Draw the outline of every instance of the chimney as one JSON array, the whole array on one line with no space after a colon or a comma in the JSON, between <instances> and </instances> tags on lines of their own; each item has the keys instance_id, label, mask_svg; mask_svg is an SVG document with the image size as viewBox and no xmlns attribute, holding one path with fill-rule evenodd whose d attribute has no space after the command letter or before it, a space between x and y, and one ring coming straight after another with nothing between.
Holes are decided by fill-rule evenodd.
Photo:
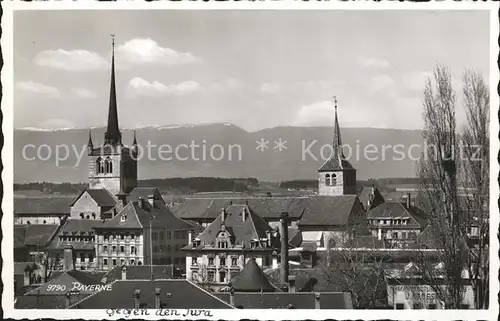
<instances>
[{"instance_id":1,"label":"chimney","mask_svg":"<svg viewBox=\"0 0 500 321\"><path fill-rule=\"evenodd\" d=\"M188 234L188 245L190 245L194 242L192 242L193 239L194 229L189 229Z\"/></svg>"},{"instance_id":2,"label":"chimney","mask_svg":"<svg viewBox=\"0 0 500 321\"><path fill-rule=\"evenodd\" d=\"M148 201L152 208L153 206L154 208L154 195L152 194L150 195L148 195Z\"/></svg>"},{"instance_id":3,"label":"chimney","mask_svg":"<svg viewBox=\"0 0 500 321\"><path fill-rule=\"evenodd\" d=\"M321 309L320 298L320 293L314 293L315 299L315 309Z\"/></svg>"},{"instance_id":4,"label":"chimney","mask_svg":"<svg viewBox=\"0 0 500 321\"><path fill-rule=\"evenodd\" d=\"M292 292L296 292L295 276L293 275L291 276L289 276L288 283L288 291L294 293Z\"/></svg>"},{"instance_id":5,"label":"chimney","mask_svg":"<svg viewBox=\"0 0 500 321\"><path fill-rule=\"evenodd\" d=\"M407 208L411 208L411 193L407 193L407 195L406 204Z\"/></svg>"},{"instance_id":6,"label":"chimney","mask_svg":"<svg viewBox=\"0 0 500 321\"><path fill-rule=\"evenodd\" d=\"M68 310L71 305L71 295L69 290L67 293L66 291L65 298L65 305Z\"/></svg>"},{"instance_id":7,"label":"chimney","mask_svg":"<svg viewBox=\"0 0 500 321\"><path fill-rule=\"evenodd\" d=\"M155 309L159 309L161 304L160 304L161 302L160 297L161 289L159 288L155 288Z\"/></svg>"},{"instance_id":8,"label":"chimney","mask_svg":"<svg viewBox=\"0 0 500 321\"><path fill-rule=\"evenodd\" d=\"M221 218L223 222L225 221L226 217L226 212L225 208L222 208L221 211Z\"/></svg>"},{"instance_id":9,"label":"chimney","mask_svg":"<svg viewBox=\"0 0 500 321\"><path fill-rule=\"evenodd\" d=\"M288 281L289 272L288 259L288 212L282 212L280 216L281 226L281 274L281 283L285 285Z\"/></svg>"},{"instance_id":10,"label":"chimney","mask_svg":"<svg viewBox=\"0 0 500 321\"><path fill-rule=\"evenodd\" d=\"M67 244L64 249L63 260L63 265L64 271L70 271L74 270L74 262L73 251L73 247L71 244Z\"/></svg>"},{"instance_id":11,"label":"chimney","mask_svg":"<svg viewBox=\"0 0 500 321\"><path fill-rule=\"evenodd\" d=\"M272 267L273 269L277 269L278 267L278 255L276 251L273 251L272 256Z\"/></svg>"},{"instance_id":12,"label":"chimney","mask_svg":"<svg viewBox=\"0 0 500 321\"><path fill-rule=\"evenodd\" d=\"M230 302L229 304L234 307L235 306L235 302L234 287L233 289L231 285L230 296Z\"/></svg>"},{"instance_id":13,"label":"chimney","mask_svg":"<svg viewBox=\"0 0 500 321\"><path fill-rule=\"evenodd\" d=\"M242 214L242 221L245 222L247 218L248 212L247 214L247 210L245 207L242 211L241 216Z\"/></svg>"},{"instance_id":14,"label":"chimney","mask_svg":"<svg viewBox=\"0 0 500 321\"><path fill-rule=\"evenodd\" d=\"M266 230L267 240L267 246L269 247L273 246L272 245L271 237L272 239L271 232L273 231L269 230L267 232Z\"/></svg>"},{"instance_id":15,"label":"chimney","mask_svg":"<svg viewBox=\"0 0 500 321\"><path fill-rule=\"evenodd\" d=\"M143 197L139 197L138 200L138 204L141 209L144 210L145 204L144 198Z\"/></svg>"},{"instance_id":16,"label":"chimney","mask_svg":"<svg viewBox=\"0 0 500 321\"><path fill-rule=\"evenodd\" d=\"M122 280L126 280L127 278L127 268L124 264L124 266L122 266L121 273L121 278Z\"/></svg>"},{"instance_id":17,"label":"chimney","mask_svg":"<svg viewBox=\"0 0 500 321\"><path fill-rule=\"evenodd\" d=\"M140 305L140 290L138 289L136 289L134 295L134 307L135 309L139 309Z\"/></svg>"}]
</instances>

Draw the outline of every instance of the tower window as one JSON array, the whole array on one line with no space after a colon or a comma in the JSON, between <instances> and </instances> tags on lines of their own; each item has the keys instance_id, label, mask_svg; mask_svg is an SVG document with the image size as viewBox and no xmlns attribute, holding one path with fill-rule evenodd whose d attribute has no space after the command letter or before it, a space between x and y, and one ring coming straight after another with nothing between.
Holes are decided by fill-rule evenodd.
<instances>
[{"instance_id":1,"label":"tower window","mask_svg":"<svg viewBox=\"0 0 500 321\"><path fill-rule=\"evenodd\" d=\"M330 186L328 185L332 185L331 184L330 174L326 174L325 177L325 185Z\"/></svg>"},{"instance_id":2,"label":"tower window","mask_svg":"<svg viewBox=\"0 0 500 321\"><path fill-rule=\"evenodd\" d=\"M332 186L336 186L337 184L337 178L335 174L332 174L331 177L331 184Z\"/></svg>"},{"instance_id":3,"label":"tower window","mask_svg":"<svg viewBox=\"0 0 500 321\"><path fill-rule=\"evenodd\" d=\"M97 174L101 174L105 172L104 163L103 159L100 157L98 157L96 161L96 170Z\"/></svg>"},{"instance_id":4,"label":"tower window","mask_svg":"<svg viewBox=\"0 0 500 321\"><path fill-rule=\"evenodd\" d=\"M105 161L105 173L112 173L113 171L112 161L110 157L107 157Z\"/></svg>"}]
</instances>

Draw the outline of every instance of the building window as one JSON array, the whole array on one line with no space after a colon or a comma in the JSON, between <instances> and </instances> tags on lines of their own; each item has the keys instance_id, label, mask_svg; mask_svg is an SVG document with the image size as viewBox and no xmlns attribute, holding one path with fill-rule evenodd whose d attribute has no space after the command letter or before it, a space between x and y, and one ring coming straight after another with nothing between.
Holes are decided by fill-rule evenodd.
<instances>
[{"instance_id":1,"label":"building window","mask_svg":"<svg viewBox=\"0 0 500 321\"><path fill-rule=\"evenodd\" d=\"M209 264L208 262L208 265L213 266L214 264L214 258L212 257L211 256L208 260Z\"/></svg>"},{"instance_id":2,"label":"building window","mask_svg":"<svg viewBox=\"0 0 500 321\"><path fill-rule=\"evenodd\" d=\"M326 174L325 177L325 185L330 186L331 184L330 174Z\"/></svg>"},{"instance_id":3,"label":"building window","mask_svg":"<svg viewBox=\"0 0 500 321\"><path fill-rule=\"evenodd\" d=\"M402 239L406 239L407 237L407 233L406 232L402 232Z\"/></svg>"},{"instance_id":4,"label":"building window","mask_svg":"<svg viewBox=\"0 0 500 321\"><path fill-rule=\"evenodd\" d=\"M106 234L104 236L104 241L109 241L109 236L110 235Z\"/></svg>"},{"instance_id":5,"label":"building window","mask_svg":"<svg viewBox=\"0 0 500 321\"><path fill-rule=\"evenodd\" d=\"M46 220L45 221L44 219L43 224L46 224Z\"/></svg>"},{"instance_id":6,"label":"building window","mask_svg":"<svg viewBox=\"0 0 500 321\"><path fill-rule=\"evenodd\" d=\"M135 233L132 233L131 235L131 239L135 239Z\"/></svg>"},{"instance_id":7,"label":"building window","mask_svg":"<svg viewBox=\"0 0 500 321\"><path fill-rule=\"evenodd\" d=\"M122 259L120 261L121 266L125 265L125 261L126 260Z\"/></svg>"},{"instance_id":8,"label":"building window","mask_svg":"<svg viewBox=\"0 0 500 321\"><path fill-rule=\"evenodd\" d=\"M169 245L167 245L167 252L171 252L171 246Z\"/></svg>"},{"instance_id":9,"label":"building window","mask_svg":"<svg viewBox=\"0 0 500 321\"><path fill-rule=\"evenodd\" d=\"M220 272L219 273L219 281L223 283L226 283L226 273L222 271Z\"/></svg>"},{"instance_id":10,"label":"building window","mask_svg":"<svg viewBox=\"0 0 500 321\"><path fill-rule=\"evenodd\" d=\"M108 253L108 247L107 246L103 246L103 251L104 253Z\"/></svg>"},{"instance_id":11,"label":"building window","mask_svg":"<svg viewBox=\"0 0 500 321\"><path fill-rule=\"evenodd\" d=\"M108 260L107 259L103 259L103 264L104 266L108 266Z\"/></svg>"},{"instance_id":12,"label":"building window","mask_svg":"<svg viewBox=\"0 0 500 321\"><path fill-rule=\"evenodd\" d=\"M417 302L416 302L414 303L413 304L413 309L422 309L423 307L421 303Z\"/></svg>"},{"instance_id":13,"label":"building window","mask_svg":"<svg viewBox=\"0 0 500 321\"><path fill-rule=\"evenodd\" d=\"M107 157L105 161L105 173L112 173L113 171L112 161L110 157Z\"/></svg>"},{"instance_id":14,"label":"building window","mask_svg":"<svg viewBox=\"0 0 500 321\"><path fill-rule=\"evenodd\" d=\"M117 265L117 261L118 260L114 259L112 261L113 266L116 266Z\"/></svg>"},{"instance_id":15,"label":"building window","mask_svg":"<svg viewBox=\"0 0 500 321\"><path fill-rule=\"evenodd\" d=\"M160 245L159 248L160 252L164 252L162 251L164 250L162 245Z\"/></svg>"},{"instance_id":16,"label":"building window","mask_svg":"<svg viewBox=\"0 0 500 321\"><path fill-rule=\"evenodd\" d=\"M158 252L158 247L159 246L155 245L153 247L153 252Z\"/></svg>"},{"instance_id":17,"label":"building window","mask_svg":"<svg viewBox=\"0 0 500 321\"><path fill-rule=\"evenodd\" d=\"M231 264L232 266L236 266L238 263L237 264L237 259L238 258L234 257L232 258L231 259Z\"/></svg>"},{"instance_id":18,"label":"building window","mask_svg":"<svg viewBox=\"0 0 500 321\"><path fill-rule=\"evenodd\" d=\"M102 158L100 157L99 156L96 160L95 167L96 165L96 172L97 174L101 174L104 173L104 162Z\"/></svg>"},{"instance_id":19,"label":"building window","mask_svg":"<svg viewBox=\"0 0 500 321\"><path fill-rule=\"evenodd\" d=\"M85 257L84 253L80 253L80 261L83 262L85 261Z\"/></svg>"},{"instance_id":20,"label":"building window","mask_svg":"<svg viewBox=\"0 0 500 321\"><path fill-rule=\"evenodd\" d=\"M131 261L131 265L135 265L135 260L133 259L131 259L130 263Z\"/></svg>"},{"instance_id":21,"label":"building window","mask_svg":"<svg viewBox=\"0 0 500 321\"><path fill-rule=\"evenodd\" d=\"M192 265L197 265L198 263L198 258L195 256L193 256L192 259Z\"/></svg>"},{"instance_id":22,"label":"building window","mask_svg":"<svg viewBox=\"0 0 500 321\"><path fill-rule=\"evenodd\" d=\"M131 246L131 252L132 254L136 254L136 248L133 246Z\"/></svg>"},{"instance_id":23,"label":"building window","mask_svg":"<svg viewBox=\"0 0 500 321\"><path fill-rule=\"evenodd\" d=\"M124 246L120 246L120 252L123 253L125 252L125 247Z\"/></svg>"},{"instance_id":24,"label":"building window","mask_svg":"<svg viewBox=\"0 0 500 321\"><path fill-rule=\"evenodd\" d=\"M215 272L213 271L208 271L207 275L208 277L208 281L213 282L215 281Z\"/></svg>"},{"instance_id":25,"label":"building window","mask_svg":"<svg viewBox=\"0 0 500 321\"><path fill-rule=\"evenodd\" d=\"M399 233L395 232L393 234L393 239L398 239L398 234Z\"/></svg>"},{"instance_id":26,"label":"building window","mask_svg":"<svg viewBox=\"0 0 500 321\"><path fill-rule=\"evenodd\" d=\"M88 259L89 257L89 262L93 262L93 255L91 254L89 254Z\"/></svg>"},{"instance_id":27,"label":"building window","mask_svg":"<svg viewBox=\"0 0 500 321\"><path fill-rule=\"evenodd\" d=\"M331 177L331 184L332 186L336 186L337 184L337 178L335 174L332 174Z\"/></svg>"},{"instance_id":28,"label":"building window","mask_svg":"<svg viewBox=\"0 0 500 321\"><path fill-rule=\"evenodd\" d=\"M160 233L160 240L164 241L162 240L164 240L164 233L162 230Z\"/></svg>"},{"instance_id":29,"label":"building window","mask_svg":"<svg viewBox=\"0 0 500 321\"><path fill-rule=\"evenodd\" d=\"M226 241L219 241L218 243L218 247L221 248L228 248L228 242Z\"/></svg>"},{"instance_id":30,"label":"building window","mask_svg":"<svg viewBox=\"0 0 500 321\"><path fill-rule=\"evenodd\" d=\"M112 246L112 253L116 253L116 246Z\"/></svg>"},{"instance_id":31,"label":"building window","mask_svg":"<svg viewBox=\"0 0 500 321\"><path fill-rule=\"evenodd\" d=\"M123 240L125 239L125 235L124 234L120 234L120 239Z\"/></svg>"},{"instance_id":32,"label":"building window","mask_svg":"<svg viewBox=\"0 0 500 321\"><path fill-rule=\"evenodd\" d=\"M166 236L167 240L170 240L172 235L171 236L171 231L166 231Z\"/></svg>"},{"instance_id":33,"label":"building window","mask_svg":"<svg viewBox=\"0 0 500 321\"><path fill-rule=\"evenodd\" d=\"M437 309L437 305L435 304L429 304L428 307L428 309Z\"/></svg>"},{"instance_id":34,"label":"building window","mask_svg":"<svg viewBox=\"0 0 500 321\"><path fill-rule=\"evenodd\" d=\"M396 309L405 309L405 307L403 303L397 303L396 305Z\"/></svg>"},{"instance_id":35,"label":"building window","mask_svg":"<svg viewBox=\"0 0 500 321\"><path fill-rule=\"evenodd\" d=\"M220 266L225 266L226 264L226 259L222 257L220 259Z\"/></svg>"}]
</instances>

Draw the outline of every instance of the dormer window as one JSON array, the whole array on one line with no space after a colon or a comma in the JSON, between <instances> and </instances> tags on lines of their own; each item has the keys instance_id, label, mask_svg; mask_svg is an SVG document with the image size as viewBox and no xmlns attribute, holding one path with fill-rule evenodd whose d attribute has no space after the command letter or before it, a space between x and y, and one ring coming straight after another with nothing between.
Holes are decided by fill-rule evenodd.
<instances>
[{"instance_id":1,"label":"dormer window","mask_svg":"<svg viewBox=\"0 0 500 321\"><path fill-rule=\"evenodd\" d=\"M226 241L218 241L218 248L224 248L222 249L228 248L228 242Z\"/></svg>"},{"instance_id":2,"label":"dormer window","mask_svg":"<svg viewBox=\"0 0 500 321\"><path fill-rule=\"evenodd\" d=\"M330 174L326 174L325 177L325 185L329 186L330 184L331 186L331 181Z\"/></svg>"},{"instance_id":3,"label":"dormer window","mask_svg":"<svg viewBox=\"0 0 500 321\"><path fill-rule=\"evenodd\" d=\"M126 215L122 215L120 219L121 222L125 222L126 220Z\"/></svg>"}]
</instances>

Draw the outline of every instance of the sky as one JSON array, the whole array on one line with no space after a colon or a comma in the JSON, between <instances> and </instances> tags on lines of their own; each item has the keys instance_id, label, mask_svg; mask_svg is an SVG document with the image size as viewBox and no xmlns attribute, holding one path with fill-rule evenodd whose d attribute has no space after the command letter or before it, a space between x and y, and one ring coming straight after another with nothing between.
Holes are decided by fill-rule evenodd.
<instances>
[{"instance_id":1,"label":"sky","mask_svg":"<svg viewBox=\"0 0 500 321\"><path fill-rule=\"evenodd\" d=\"M56 11L16 11L14 18L14 127L47 129L106 126L109 98L111 34L115 34L116 50L115 56L119 119L121 128L219 122L232 123L249 131L278 126L332 126L334 114L332 96L337 96L339 120L341 127L366 127L412 129L422 129L422 95L424 86L436 63L444 63L451 71L455 90L460 92L462 72L471 68L489 79L489 12L453 11L223 11L110 10L94 11ZM459 103L457 114L459 123L465 119Z\"/></svg>"}]
</instances>

